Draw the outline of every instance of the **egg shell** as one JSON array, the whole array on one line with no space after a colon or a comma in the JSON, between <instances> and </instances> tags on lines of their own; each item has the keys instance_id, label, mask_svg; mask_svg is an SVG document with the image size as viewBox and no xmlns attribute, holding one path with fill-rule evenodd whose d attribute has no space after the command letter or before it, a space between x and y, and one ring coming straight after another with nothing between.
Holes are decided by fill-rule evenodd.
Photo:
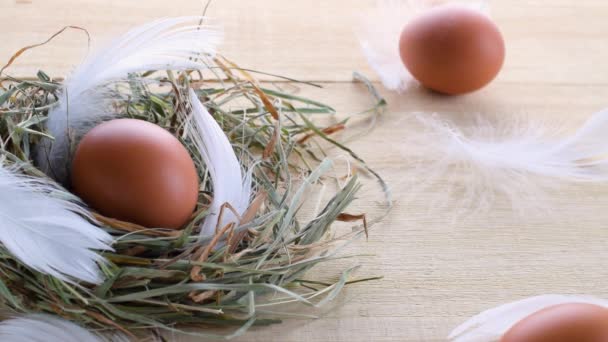
<instances>
[{"instance_id":1,"label":"egg shell","mask_svg":"<svg viewBox=\"0 0 608 342\"><path fill-rule=\"evenodd\" d=\"M74 155L71 172L73 190L90 206L106 216L134 223L148 227L179 228L188 221L197 203L199 184L196 168L186 148L168 131L154 124L142 120L126 119L117 119L100 124L87 133L80 142Z\"/></svg>"},{"instance_id":2,"label":"egg shell","mask_svg":"<svg viewBox=\"0 0 608 342\"><path fill-rule=\"evenodd\" d=\"M506 332L502 337L501 342L608 342L608 309L597 305L581 303L570 303L551 306L534 313L517 323Z\"/></svg>"},{"instance_id":3,"label":"egg shell","mask_svg":"<svg viewBox=\"0 0 608 342\"><path fill-rule=\"evenodd\" d=\"M400 37L399 50L402 61L413 77L426 87L441 93L453 95L471 92L479 89L486 85L494 79L502 67L505 56L505 47L503 38L497 26L484 14L476 10L457 5L441 5L428 10L412 20L405 26Z\"/></svg>"}]
</instances>

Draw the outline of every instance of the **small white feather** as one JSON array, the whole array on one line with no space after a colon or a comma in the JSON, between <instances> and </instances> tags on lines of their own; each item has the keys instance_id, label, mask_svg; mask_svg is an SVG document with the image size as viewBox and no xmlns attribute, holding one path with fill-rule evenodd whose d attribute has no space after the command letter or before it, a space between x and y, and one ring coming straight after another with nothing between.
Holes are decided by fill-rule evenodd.
<instances>
[{"instance_id":1,"label":"small white feather","mask_svg":"<svg viewBox=\"0 0 608 342\"><path fill-rule=\"evenodd\" d=\"M112 237L100 228L95 226L85 219L88 215L80 206L68 200L52 196L59 192L55 186L42 180L30 178L0 166L0 241L10 253L30 268L66 281L84 281L90 283L99 283L103 280L97 264L105 260L94 250L111 250Z\"/></svg>"},{"instance_id":2,"label":"small white feather","mask_svg":"<svg viewBox=\"0 0 608 342\"><path fill-rule=\"evenodd\" d=\"M129 342L128 338L121 334L114 334L102 336L93 333L84 328L69 321L48 315L42 314L34 314L21 317L13 318L4 321L0 323L0 340L10 342Z\"/></svg>"},{"instance_id":3,"label":"small white feather","mask_svg":"<svg viewBox=\"0 0 608 342\"><path fill-rule=\"evenodd\" d=\"M550 202L549 193L569 183L608 182L608 139L605 133L608 129L608 110L594 114L577 132L568 134L565 125L530 119L519 120L513 119L492 122L478 118L468 125L458 125L448 119L435 114L415 113L401 123L409 127L403 138L401 152L409 167L404 172L404 178L413 180L412 192L435 187L434 199L429 199L432 207L444 209L458 207L461 211L457 215L489 210L498 199L507 199L515 211L546 210Z\"/></svg>"},{"instance_id":4,"label":"small white feather","mask_svg":"<svg viewBox=\"0 0 608 342\"><path fill-rule=\"evenodd\" d=\"M69 321L57 318L47 315L30 315L22 317L9 319L0 323L0 340L14 342L104 342L105 340L81 327Z\"/></svg>"},{"instance_id":5,"label":"small white feather","mask_svg":"<svg viewBox=\"0 0 608 342\"><path fill-rule=\"evenodd\" d=\"M405 91L414 79L402 62L399 51L399 41L402 30L411 20L430 8L444 4L463 4L472 8L486 13L488 9L486 1L475 1L433 0L377 0L376 7L360 15L360 23L356 31L362 51L370 66L378 75L383 84L388 90Z\"/></svg>"},{"instance_id":6,"label":"small white feather","mask_svg":"<svg viewBox=\"0 0 608 342\"><path fill-rule=\"evenodd\" d=\"M193 141L198 152L208 169L213 189L213 198L209 210L208 216L203 223L201 229L201 238L215 234L216 228L220 229L231 223L239 223L238 219L230 209L223 210L221 222L218 222L221 207L228 202L241 216L249 206L252 192L252 176L251 171L244 173L229 140L217 122L200 101L194 91L190 88L190 102L192 107L191 122L186 128L186 135Z\"/></svg>"},{"instance_id":7,"label":"small white feather","mask_svg":"<svg viewBox=\"0 0 608 342\"><path fill-rule=\"evenodd\" d=\"M37 163L40 169L60 182L65 184L68 174L69 156L72 137L77 139L93 125L104 119L110 118L117 114L111 109L112 99L107 87L110 83L124 81L132 73L154 70L172 70L199 69L203 66L200 60L214 54L222 35L218 30L206 24L201 24L204 18L195 16L160 19L135 28L120 37L87 59L71 73L64 83L58 105L49 112L47 127L49 133L56 139L52 142L47 139L40 144L37 153Z\"/></svg>"},{"instance_id":8,"label":"small white feather","mask_svg":"<svg viewBox=\"0 0 608 342\"><path fill-rule=\"evenodd\" d=\"M506 304L500 306L483 312L473 317L453 330L448 337L448 340L455 342L492 342L497 341L514 325L532 314L545 308L561 304L572 303L583 303L599 305L608 308L608 300L600 299L586 296L546 295L542 295Z\"/></svg>"}]
</instances>

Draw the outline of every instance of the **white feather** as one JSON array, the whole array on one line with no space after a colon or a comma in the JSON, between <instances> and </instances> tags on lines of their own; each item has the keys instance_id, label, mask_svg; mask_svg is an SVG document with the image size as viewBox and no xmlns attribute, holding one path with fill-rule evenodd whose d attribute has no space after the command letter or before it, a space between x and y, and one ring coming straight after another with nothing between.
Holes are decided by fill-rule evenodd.
<instances>
[{"instance_id":1,"label":"white feather","mask_svg":"<svg viewBox=\"0 0 608 342\"><path fill-rule=\"evenodd\" d=\"M402 30L411 20L427 10L438 5L451 3L464 4L485 13L488 9L486 1L476 1L472 2L448 0L376 0L376 7L360 15L360 23L356 31L362 51L370 66L378 75L384 86L390 90L404 91L414 79L402 62L399 51L399 41Z\"/></svg>"},{"instance_id":2,"label":"white feather","mask_svg":"<svg viewBox=\"0 0 608 342\"><path fill-rule=\"evenodd\" d=\"M608 308L608 300L584 296L548 295L540 296L529 298L500 306L483 312L471 318L464 323L453 330L448 337L448 340L455 342L492 342L497 341L514 325L532 314L545 308L561 304L572 303L583 303L599 305Z\"/></svg>"},{"instance_id":3,"label":"white feather","mask_svg":"<svg viewBox=\"0 0 608 342\"><path fill-rule=\"evenodd\" d=\"M93 55L76 68L66 80L61 93L58 105L49 112L47 127L50 134L55 138L54 142L47 140L39 144L37 162L39 167L50 176L63 183L67 180L71 137L77 138L101 120L116 115L111 108L112 100L106 87L111 83L125 80L129 74L152 70L172 70L199 69L203 66L199 60L215 53L215 49L221 38L221 33L207 25L200 25L203 17L178 17L157 20L133 29Z\"/></svg>"},{"instance_id":4,"label":"white feather","mask_svg":"<svg viewBox=\"0 0 608 342\"><path fill-rule=\"evenodd\" d=\"M608 138L605 133L608 129L608 110L594 114L577 132L568 134L564 125L531 119L522 120L510 119L495 123L479 118L469 125L458 125L434 114L415 113L401 123L409 127L403 138L401 149L402 157L408 161L408 168L404 170L404 177L417 183L411 187L412 193L435 186L435 200L430 200L432 207L442 209L458 207L463 211L457 214L469 214L475 211L488 211L498 199L507 199L515 211L544 210L550 202L549 192L571 183L608 181Z\"/></svg>"},{"instance_id":5,"label":"white feather","mask_svg":"<svg viewBox=\"0 0 608 342\"><path fill-rule=\"evenodd\" d=\"M97 335L78 325L66 320L48 315L42 314L35 314L21 317L8 319L0 323L0 340L10 342L128 342L129 340L126 336L119 334L115 334L104 336Z\"/></svg>"},{"instance_id":6,"label":"white feather","mask_svg":"<svg viewBox=\"0 0 608 342\"><path fill-rule=\"evenodd\" d=\"M99 283L103 280L97 264L105 260L95 250L111 250L112 237L103 230L95 226L85 219L88 214L78 205L68 200L55 197L52 194L58 192L56 187L49 183L24 176L0 166L0 241L9 252L27 266L37 271L68 281L78 280L90 283Z\"/></svg>"},{"instance_id":7,"label":"white feather","mask_svg":"<svg viewBox=\"0 0 608 342\"><path fill-rule=\"evenodd\" d=\"M217 228L221 228L231 223L238 223L238 219L230 209L223 210L221 222L218 222L221 207L228 202L241 216L249 206L251 194L251 171L244 174L231 144L222 129L200 101L194 91L190 88L190 102L192 106L191 122L186 129L186 135L192 139L201 157L208 169L213 189L213 198L209 210L208 216L203 223L201 229L201 237L213 235Z\"/></svg>"},{"instance_id":8,"label":"white feather","mask_svg":"<svg viewBox=\"0 0 608 342\"><path fill-rule=\"evenodd\" d=\"M0 340L14 342L101 342L105 341L98 336L71 322L47 315L31 315L7 320L0 323Z\"/></svg>"}]
</instances>

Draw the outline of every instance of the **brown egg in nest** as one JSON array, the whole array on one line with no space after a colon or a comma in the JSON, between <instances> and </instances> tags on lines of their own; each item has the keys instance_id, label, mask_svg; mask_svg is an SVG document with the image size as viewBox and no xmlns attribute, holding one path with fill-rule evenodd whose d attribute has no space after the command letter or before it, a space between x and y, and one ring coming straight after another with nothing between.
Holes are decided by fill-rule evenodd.
<instances>
[{"instance_id":1,"label":"brown egg in nest","mask_svg":"<svg viewBox=\"0 0 608 342\"><path fill-rule=\"evenodd\" d=\"M177 138L163 128L145 121L132 119L117 119L100 124L87 133L79 143L72 162L71 179L74 192L78 195L90 206L105 216L138 224L146 227L179 228L189 220L197 204L199 185L199 180L194 162L186 149Z\"/></svg>"},{"instance_id":2,"label":"brown egg in nest","mask_svg":"<svg viewBox=\"0 0 608 342\"><path fill-rule=\"evenodd\" d=\"M453 95L467 93L480 89L494 79L502 67L505 56L505 47L503 37L497 26L485 15L479 11L471 9L461 5L442 5L428 10L408 23L402 32L399 43L399 50L402 61L413 77L426 87L441 93Z\"/></svg>"}]
</instances>

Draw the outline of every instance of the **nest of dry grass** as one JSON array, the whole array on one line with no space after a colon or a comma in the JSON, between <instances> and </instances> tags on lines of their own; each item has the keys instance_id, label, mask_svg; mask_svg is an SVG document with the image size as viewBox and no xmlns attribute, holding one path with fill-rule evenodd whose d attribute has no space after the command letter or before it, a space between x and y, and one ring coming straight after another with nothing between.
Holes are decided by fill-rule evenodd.
<instances>
[{"instance_id":1,"label":"nest of dry grass","mask_svg":"<svg viewBox=\"0 0 608 342\"><path fill-rule=\"evenodd\" d=\"M10 313L50 313L94 329L118 329L128 336L149 336L161 331L183 331L190 327L213 326L232 326L224 334L192 333L198 336L228 338L243 334L250 326L277 323L285 315L272 310L274 306L292 302L318 307L335 298L347 284L366 279L351 279L352 269L346 269L332 284L306 279L306 272L317 265L340 257L338 246L366 233L365 213L351 213L348 208L361 186L357 175L339 176L329 172L333 164L325 152L334 149L344 151L386 190L383 180L350 149L332 137L347 126L346 120L319 127L314 116L332 116L334 111L331 106L262 85L252 76L255 72L244 70L219 56L210 68L214 72L211 77L193 72L135 74L130 82L113 85L116 111L122 116L150 121L172 132L192 151L191 143L178 134L184 123L182 95L190 88L195 90L226 133L244 164L256 160L254 176L256 196L240 227L224 227L216 235L200 242L198 231L213 193L205 165L198 158L194 158L203 183L197 209L190 222L181 230L150 229L92 213L100 226L114 237L113 252L100 252L108 262L101 265L106 281L97 286L68 283L28 268L0 244L0 309ZM57 100L61 83L40 71L35 79L3 78L0 93L0 161L3 166L15 167L33 177L47 178L33 163L35 146L49 133L43 128L47 113ZM330 184L335 191L313 216L302 220L299 211L314 184ZM332 224L337 221L355 222L353 231L341 236L331 234ZM383 110L384 102L366 82L377 103L367 112L374 116ZM63 196L90 210L65 188L57 183L57 196Z\"/></svg>"}]
</instances>

